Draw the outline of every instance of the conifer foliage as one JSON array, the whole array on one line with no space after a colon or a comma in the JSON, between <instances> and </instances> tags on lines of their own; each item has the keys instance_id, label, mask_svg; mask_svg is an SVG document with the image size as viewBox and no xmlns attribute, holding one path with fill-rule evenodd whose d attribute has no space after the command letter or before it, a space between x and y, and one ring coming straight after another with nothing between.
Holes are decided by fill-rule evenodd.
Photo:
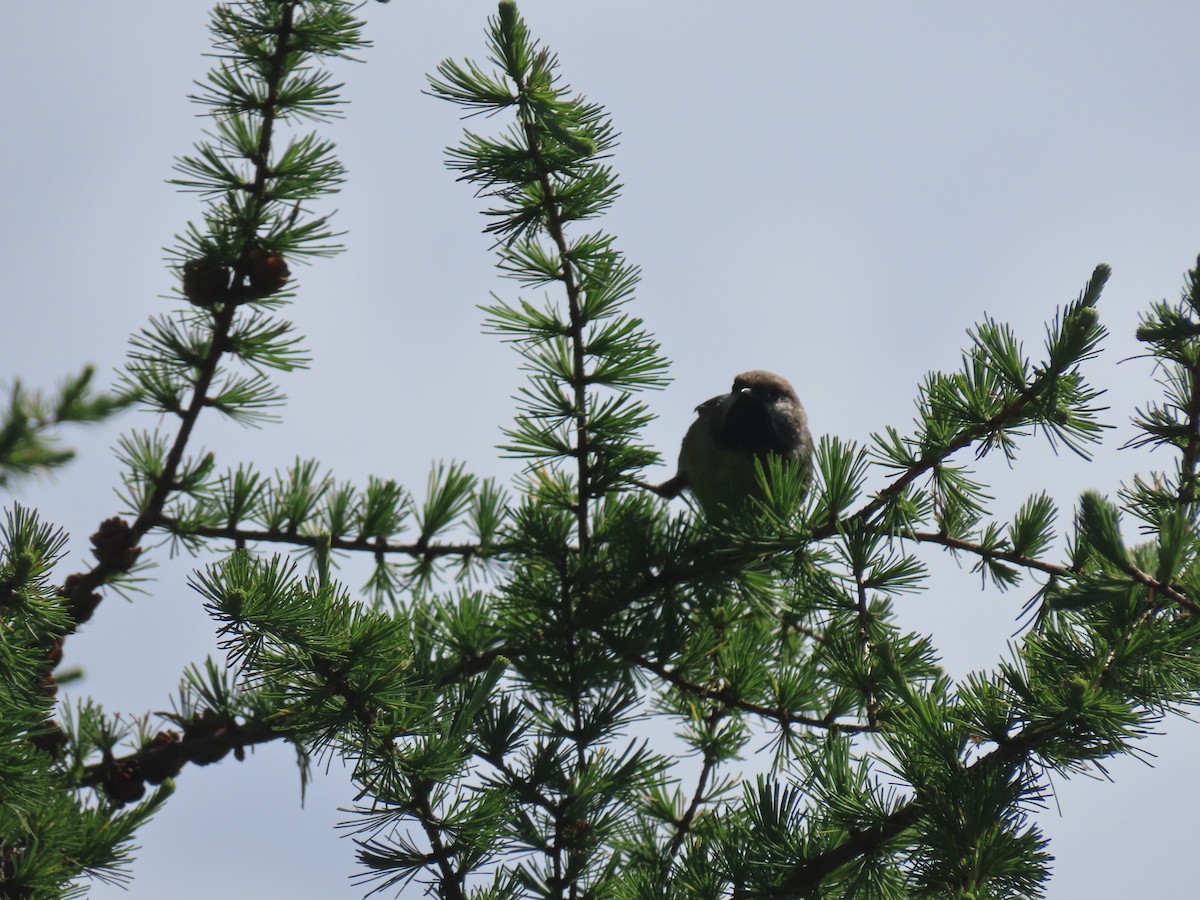
<instances>
[{"instance_id":1,"label":"conifer foliage","mask_svg":"<svg viewBox=\"0 0 1200 900\"><path fill-rule=\"evenodd\" d=\"M364 49L357 5L336 0L250 0L215 8L216 64L194 98L212 115L208 137L178 161L176 183L206 204L173 247L179 307L135 333L122 381L112 395L89 393L90 370L48 401L16 388L0 428L0 481L67 461L48 433L60 422L97 420L133 403L162 414L165 427L122 437L124 514L104 521L92 537L95 566L69 575L59 568L64 536L24 506L7 509L0 539L0 897L49 897L83 893L89 878L125 879L131 838L188 778L188 771L274 740L293 744L304 779L313 756L345 759L359 795L353 826L367 890L461 898L1041 897L1052 857L1034 818L1054 773L1075 773L1138 749L1165 715L1185 711L1200 698L1200 585L1197 484L1200 461L1200 263L1189 274L1181 302L1153 304L1137 334L1158 365L1161 395L1138 411L1139 443L1171 450L1172 467L1084 497L1066 517L1043 492L1031 495L1010 522L996 519L969 460L998 453L1019 467L1024 443L1041 438L1084 459L1105 428L1084 368L1106 337L1097 309L1109 269L1098 265L1077 298L1056 312L1034 357L1006 324L988 319L971 331L959 371L931 373L918 388L916 424L908 431L883 426L867 447L831 436L819 440L810 485L794 469L764 465L762 500L719 522L645 491L642 471L660 458L644 441L648 392L666 384L669 364L633 308L639 273L596 222L617 198L616 133L607 113L563 82L558 62L507 0L488 23L486 62L442 62L427 91L487 125L447 152L449 168L482 197L500 271L514 286L483 308L485 328L512 345L527 376L500 450L527 463L511 491L456 464L434 463L423 497L383 476L355 488L310 459L273 474L196 449L197 431L213 412L250 425L272 420L284 399L275 379L307 362L282 308L293 298L295 263L338 251L329 220L312 208L345 177L329 141L310 129L341 113L328 62ZM96 700L66 708L56 700L56 674L75 630L140 577L156 536L203 556L190 584L210 613L225 656L189 665L161 720L110 714ZM1031 616L1006 659L957 683L946 676L932 642L897 626L898 598L931 587L924 560L943 552L965 558L998 588L1029 590ZM338 582L337 555L366 554L373 573L361 588ZM1138 524L1139 543L1128 543L1121 519Z\"/></svg>"}]
</instances>

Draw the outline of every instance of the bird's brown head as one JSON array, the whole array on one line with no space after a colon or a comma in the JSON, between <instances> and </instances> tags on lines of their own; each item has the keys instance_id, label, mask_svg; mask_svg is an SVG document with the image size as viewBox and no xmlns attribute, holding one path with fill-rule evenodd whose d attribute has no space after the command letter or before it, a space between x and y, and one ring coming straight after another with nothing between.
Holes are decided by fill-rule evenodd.
<instances>
[{"instance_id":1,"label":"bird's brown head","mask_svg":"<svg viewBox=\"0 0 1200 900\"><path fill-rule=\"evenodd\" d=\"M764 402L770 404L782 399L798 404L799 399L791 384L781 376L765 370L752 370L737 375L733 380L732 393L749 392Z\"/></svg>"}]
</instances>

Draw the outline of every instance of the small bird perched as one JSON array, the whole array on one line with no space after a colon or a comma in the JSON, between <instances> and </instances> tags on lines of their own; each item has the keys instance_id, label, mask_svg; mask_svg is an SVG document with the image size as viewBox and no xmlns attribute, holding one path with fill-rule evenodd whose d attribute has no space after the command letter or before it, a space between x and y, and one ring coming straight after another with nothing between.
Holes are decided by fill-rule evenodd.
<instances>
[{"instance_id":1,"label":"small bird perched","mask_svg":"<svg viewBox=\"0 0 1200 900\"><path fill-rule=\"evenodd\" d=\"M706 514L713 518L735 508L757 490L755 462L777 454L784 463L803 466L806 471L811 467L812 443L805 411L790 383L775 373L754 369L736 376L730 392L707 400L696 408L697 417L683 438L676 475L653 489L663 497L675 497L685 488L690 491Z\"/></svg>"}]
</instances>

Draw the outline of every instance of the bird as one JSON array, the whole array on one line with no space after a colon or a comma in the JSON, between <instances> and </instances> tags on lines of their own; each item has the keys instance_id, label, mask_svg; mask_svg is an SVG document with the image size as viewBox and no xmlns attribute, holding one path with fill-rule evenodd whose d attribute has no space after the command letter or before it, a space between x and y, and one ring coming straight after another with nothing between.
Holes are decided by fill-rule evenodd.
<instances>
[{"instance_id":1,"label":"bird","mask_svg":"<svg viewBox=\"0 0 1200 900\"><path fill-rule=\"evenodd\" d=\"M676 475L652 489L662 497L673 498L687 489L709 518L721 518L735 511L757 492L756 461L766 462L770 455L779 456L784 464L801 466L806 484L810 477L813 446L805 410L791 384L781 376L764 370L751 370L735 376L730 392L711 398L696 407L697 416L682 440Z\"/></svg>"}]
</instances>

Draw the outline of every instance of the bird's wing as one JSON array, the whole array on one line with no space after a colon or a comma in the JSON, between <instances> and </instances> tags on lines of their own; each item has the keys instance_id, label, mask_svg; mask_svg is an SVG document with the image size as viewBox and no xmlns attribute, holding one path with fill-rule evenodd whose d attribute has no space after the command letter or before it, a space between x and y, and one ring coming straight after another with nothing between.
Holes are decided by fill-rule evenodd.
<instances>
[{"instance_id":1,"label":"bird's wing","mask_svg":"<svg viewBox=\"0 0 1200 900\"><path fill-rule=\"evenodd\" d=\"M711 398L698 405L695 410L699 418L704 416L712 412L726 400L729 396L728 394L723 394ZM711 424L715 426L719 417L713 416Z\"/></svg>"}]
</instances>

